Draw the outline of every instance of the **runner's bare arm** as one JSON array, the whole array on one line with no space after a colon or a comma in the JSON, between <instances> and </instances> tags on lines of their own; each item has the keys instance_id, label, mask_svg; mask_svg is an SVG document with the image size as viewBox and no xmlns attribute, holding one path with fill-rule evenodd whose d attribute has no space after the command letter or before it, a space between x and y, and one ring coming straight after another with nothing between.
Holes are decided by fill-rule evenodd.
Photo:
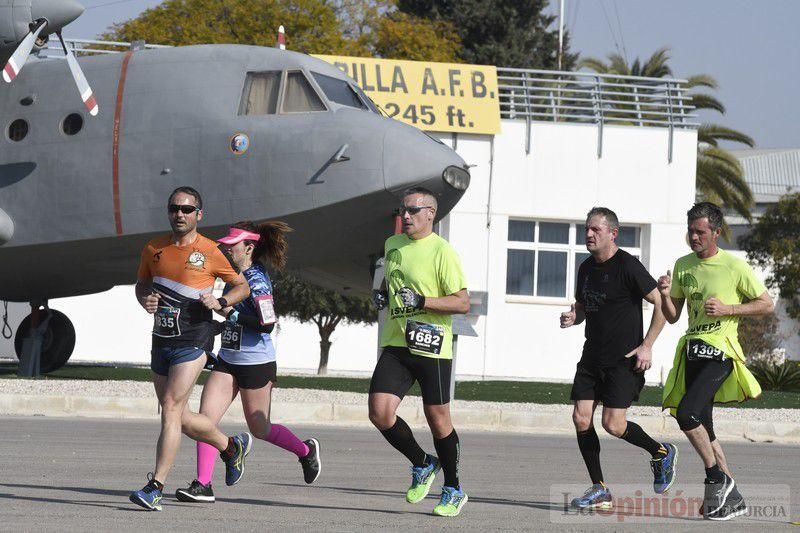
<instances>
[{"instance_id":1,"label":"runner's bare arm","mask_svg":"<svg viewBox=\"0 0 800 533\"><path fill-rule=\"evenodd\" d=\"M736 304L724 304L715 298L709 298L704 305L706 312L709 316L759 316L772 314L774 311L774 303L767 290L757 298L746 303Z\"/></svg>"},{"instance_id":2,"label":"runner's bare arm","mask_svg":"<svg viewBox=\"0 0 800 533\"><path fill-rule=\"evenodd\" d=\"M470 302L467 289L463 289L453 294L442 297L425 297L425 303L423 309L430 312L442 314L465 314L469 312L470 306Z\"/></svg>"},{"instance_id":3,"label":"runner's bare arm","mask_svg":"<svg viewBox=\"0 0 800 533\"><path fill-rule=\"evenodd\" d=\"M645 299L655 307L653 313L648 331L641 345L625 355L626 359L635 355L637 360L634 370L638 372L643 372L651 368L652 364L652 347L656 339L664 327L665 321L661 303L662 296L657 287L645 296Z\"/></svg>"},{"instance_id":4,"label":"runner's bare arm","mask_svg":"<svg viewBox=\"0 0 800 533\"><path fill-rule=\"evenodd\" d=\"M153 314L157 309L160 298L159 294L154 292L152 286L152 279L138 279L135 288L135 292L137 300L139 303L148 313Z\"/></svg>"},{"instance_id":5,"label":"runner's bare arm","mask_svg":"<svg viewBox=\"0 0 800 533\"><path fill-rule=\"evenodd\" d=\"M667 269L667 274L659 277L658 282L657 289L660 293L661 297L661 307L665 320L671 324L675 324L680 317L684 301L682 298L675 298L670 295L672 280L671 271Z\"/></svg>"},{"instance_id":6,"label":"runner's bare arm","mask_svg":"<svg viewBox=\"0 0 800 533\"><path fill-rule=\"evenodd\" d=\"M561 313L560 318L560 327L563 329L582 323L585 319L585 313L583 304L579 302L574 302L569 311Z\"/></svg>"},{"instance_id":7,"label":"runner's bare arm","mask_svg":"<svg viewBox=\"0 0 800 533\"><path fill-rule=\"evenodd\" d=\"M229 284L233 287L225 294L225 298L229 306L232 306L246 299L250 294L250 289L246 279L241 273Z\"/></svg>"},{"instance_id":8,"label":"runner's bare arm","mask_svg":"<svg viewBox=\"0 0 800 533\"><path fill-rule=\"evenodd\" d=\"M654 308L649 328L642 344L652 347L655 341L664 327L666 320L663 312L662 297L657 287L645 296L645 300L654 306Z\"/></svg>"}]
</instances>

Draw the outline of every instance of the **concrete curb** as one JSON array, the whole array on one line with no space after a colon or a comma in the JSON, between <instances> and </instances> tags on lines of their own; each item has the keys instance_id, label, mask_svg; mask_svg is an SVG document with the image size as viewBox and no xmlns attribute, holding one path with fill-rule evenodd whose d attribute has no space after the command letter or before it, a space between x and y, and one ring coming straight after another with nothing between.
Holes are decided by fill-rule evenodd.
<instances>
[{"instance_id":1,"label":"concrete curb","mask_svg":"<svg viewBox=\"0 0 800 533\"><path fill-rule=\"evenodd\" d=\"M156 398L103 397L70 395L66 396L13 394L0 394L0 415L72 417L157 419L159 415ZM460 429L547 434L569 434L573 432L568 415L557 412L542 412L505 409L501 406L484 408L460 408L456 402L453 408L453 422ZM272 407L272 417L276 422L310 424L323 424L370 427L366 405L326 403L276 402ZM800 445L800 423L733 420L724 418L715 421L715 431L722 440L747 440L757 442L774 442ZM661 438L679 438L683 436L672 419L663 414L659 416L629 416L630 420L635 422L652 435ZM411 404L401 404L398 414L414 427L426 427L426 422L422 408ZM240 403L235 402L225 417L224 422L245 423ZM199 407L199 400L190 400L190 406L195 412ZM599 417L595 424L600 427Z\"/></svg>"}]
</instances>

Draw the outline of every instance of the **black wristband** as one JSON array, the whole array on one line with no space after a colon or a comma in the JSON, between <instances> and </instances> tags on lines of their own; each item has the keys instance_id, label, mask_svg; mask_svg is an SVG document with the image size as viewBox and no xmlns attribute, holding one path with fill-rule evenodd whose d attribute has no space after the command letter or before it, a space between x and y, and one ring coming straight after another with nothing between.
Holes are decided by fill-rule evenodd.
<instances>
[{"instance_id":1,"label":"black wristband","mask_svg":"<svg viewBox=\"0 0 800 533\"><path fill-rule=\"evenodd\" d=\"M219 299L218 297L218 302L223 309L227 307L228 307L228 303L226 299L224 297L220 297Z\"/></svg>"},{"instance_id":2,"label":"black wristband","mask_svg":"<svg viewBox=\"0 0 800 533\"><path fill-rule=\"evenodd\" d=\"M420 294L419 299L417 304L416 309L421 310L423 310L425 305L426 298L425 296Z\"/></svg>"}]
</instances>

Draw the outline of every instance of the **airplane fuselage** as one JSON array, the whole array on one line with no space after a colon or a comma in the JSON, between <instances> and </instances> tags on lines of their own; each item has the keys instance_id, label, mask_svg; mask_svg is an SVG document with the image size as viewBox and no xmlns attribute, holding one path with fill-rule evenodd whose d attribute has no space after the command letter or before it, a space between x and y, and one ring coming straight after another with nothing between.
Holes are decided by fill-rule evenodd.
<instances>
[{"instance_id":1,"label":"airplane fuselage","mask_svg":"<svg viewBox=\"0 0 800 533\"><path fill-rule=\"evenodd\" d=\"M370 256L382 252L382 242L393 231L392 209L399 203L398 192L411 185L426 185L439 196L441 217L448 212L463 194L441 179L445 167L465 165L453 151L419 131L373 112L332 102L315 80L315 73L343 80L350 80L331 65L304 55L267 48L226 45L205 45L81 58L81 65L94 90L101 112L96 118L87 116L63 60L46 60L28 64L11 86L0 87L0 119L4 132L0 152L0 208L13 222L13 237L0 248L0 300L29 301L96 292L135 281L139 253L149 238L169 230L166 212L167 195L177 186L190 185L200 190L205 204L201 232L215 238L230 224L240 220L283 219L296 228L290 239L290 267L312 280L339 291L368 289ZM291 92L287 86L290 73L301 73L323 102L324 111L281 112L281 101L275 114L241 114L248 73L281 72L281 99ZM27 133L20 137L19 119L27 123ZM83 125L72 135L77 120L69 115L78 115Z\"/></svg>"}]
</instances>

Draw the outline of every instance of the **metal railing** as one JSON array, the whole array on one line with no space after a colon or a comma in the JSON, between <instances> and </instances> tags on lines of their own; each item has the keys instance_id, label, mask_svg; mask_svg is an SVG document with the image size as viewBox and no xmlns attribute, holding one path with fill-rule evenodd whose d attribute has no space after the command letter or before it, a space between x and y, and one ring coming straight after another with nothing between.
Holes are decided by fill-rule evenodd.
<instances>
[{"instance_id":1,"label":"metal railing","mask_svg":"<svg viewBox=\"0 0 800 533\"><path fill-rule=\"evenodd\" d=\"M124 42L78 39L65 39L65 44L69 48L78 56L92 54L113 54L133 50L155 49L162 48L169 48L172 46L145 43L144 41ZM54 42L49 42L39 50L38 55L41 58L55 58L64 57L64 52L57 40Z\"/></svg>"},{"instance_id":2,"label":"metal railing","mask_svg":"<svg viewBox=\"0 0 800 533\"><path fill-rule=\"evenodd\" d=\"M669 142L668 159L672 161L673 129L696 129L699 125L686 85L686 80L667 78L654 78L600 74L587 72L569 72L508 68L497 68L501 118L525 120L527 124L526 133L526 153L530 152L530 122L535 121L585 123L598 125L598 157L602 156L603 125L608 124L659 127L669 128Z\"/></svg>"}]
</instances>

